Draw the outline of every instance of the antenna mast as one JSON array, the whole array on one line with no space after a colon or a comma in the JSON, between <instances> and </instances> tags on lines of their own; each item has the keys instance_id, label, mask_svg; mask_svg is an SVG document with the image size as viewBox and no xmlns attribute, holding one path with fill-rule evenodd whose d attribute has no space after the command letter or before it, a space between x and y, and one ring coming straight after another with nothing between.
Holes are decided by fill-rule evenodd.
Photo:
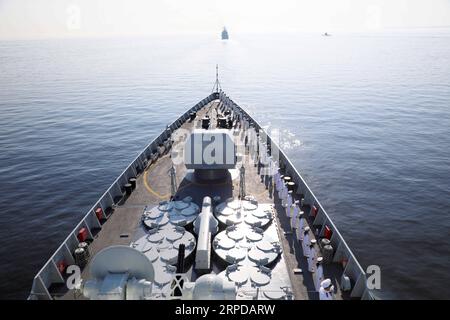
<instances>
[{"instance_id":1,"label":"antenna mast","mask_svg":"<svg viewBox=\"0 0 450 320\"><path fill-rule=\"evenodd\" d=\"M219 81L218 66L218 64L216 64L216 80L212 90L212 92L216 92L218 93L223 90L222 89Z\"/></svg>"}]
</instances>

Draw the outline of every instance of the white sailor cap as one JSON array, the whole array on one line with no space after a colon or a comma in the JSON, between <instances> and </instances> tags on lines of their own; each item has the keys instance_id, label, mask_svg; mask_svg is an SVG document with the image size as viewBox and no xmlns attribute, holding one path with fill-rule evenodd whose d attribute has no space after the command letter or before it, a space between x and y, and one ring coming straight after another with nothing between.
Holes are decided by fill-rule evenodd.
<instances>
[{"instance_id":1,"label":"white sailor cap","mask_svg":"<svg viewBox=\"0 0 450 320\"><path fill-rule=\"evenodd\" d=\"M324 288L327 288L331 286L332 284L330 279L326 279L321 282L321 286Z\"/></svg>"},{"instance_id":2,"label":"white sailor cap","mask_svg":"<svg viewBox=\"0 0 450 320\"><path fill-rule=\"evenodd\" d=\"M305 233L310 231L310 229L307 225L304 229L304 231Z\"/></svg>"},{"instance_id":3,"label":"white sailor cap","mask_svg":"<svg viewBox=\"0 0 450 320\"><path fill-rule=\"evenodd\" d=\"M317 240L315 239L311 239L310 242L311 245L315 245L317 242Z\"/></svg>"},{"instance_id":4,"label":"white sailor cap","mask_svg":"<svg viewBox=\"0 0 450 320\"><path fill-rule=\"evenodd\" d=\"M323 257L321 256L320 255L317 259L317 264L321 264L323 261Z\"/></svg>"}]
</instances>

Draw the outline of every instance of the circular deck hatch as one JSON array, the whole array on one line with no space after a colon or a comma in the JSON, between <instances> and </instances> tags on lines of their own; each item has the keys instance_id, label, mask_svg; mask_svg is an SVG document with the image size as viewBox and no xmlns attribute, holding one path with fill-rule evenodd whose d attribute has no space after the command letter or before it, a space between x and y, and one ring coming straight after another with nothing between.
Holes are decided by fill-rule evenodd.
<instances>
[{"instance_id":1,"label":"circular deck hatch","mask_svg":"<svg viewBox=\"0 0 450 320\"><path fill-rule=\"evenodd\" d=\"M219 239L218 243L219 247L223 248L228 250L234 247L236 243L231 239L225 236L220 239Z\"/></svg>"},{"instance_id":2,"label":"circular deck hatch","mask_svg":"<svg viewBox=\"0 0 450 320\"><path fill-rule=\"evenodd\" d=\"M258 249L265 252L269 252L274 250L274 247L270 242L266 241L261 241L256 244L256 245Z\"/></svg>"},{"instance_id":3,"label":"circular deck hatch","mask_svg":"<svg viewBox=\"0 0 450 320\"><path fill-rule=\"evenodd\" d=\"M263 286L269 284L271 279L271 276L259 270L257 272L253 272L250 276L252 282L259 286Z\"/></svg>"},{"instance_id":4,"label":"circular deck hatch","mask_svg":"<svg viewBox=\"0 0 450 320\"><path fill-rule=\"evenodd\" d=\"M248 256L251 261L258 265L267 265L271 263L276 260L279 254L279 253L274 251L266 252L261 250L256 247L254 247L248 252Z\"/></svg>"},{"instance_id":5,"label":"circular deck hatch","mask_svg":"<svg viewBox=\"0 0 450 320\"><path fill-rule=\"evenodd\" d=\"M270 300L284 300L286 296L286 294L285 292L280 290L274 291L271 290L267 290L263 292L264 296Z\"/></svg>"},{"instance_id":6,"label":"circular deck hatch","mask_svg":"<svg viewBox=\"0 0 450 320\"><path fill-rule=\"evenodd\" d=\"M237 229L230 231L227 232L227 236L233 240L236 241L242 240L244 238L244 234L241 230Z\"/></svg>"},{"instance_id":7,"label":"circular deck hatch","mask_svg":"<svg viewBox=\"0 0 450 320\"><path fill-rule=\"evenodd\" d=\"M225 216L229 216L234 214L236 213L235 209L229 208L231 207L226 207L221 210L220 209L220 214Z\"/></svg>"},{"instance_id":8,"label":"circular deck hatch","mask_svg":"<svg viewBox=\"0 0 450 320\"><path fill-rule=\"evenodd\" d=\"M173 204L174 208L178 210L182 210L188 207L189 207L190 204L183 201L174 201Z\"/></svg>"},{"instance_id":9,"label":"circular deck hatch","mask_svg":"<svg viewBox=\"0 0 450 320\"><path fill-rule=\"evenodd\" d=\"M252 212L252 215L256 217L256 218L260 218L260 219L264 218L268 218L269 216L268 212L263 210L256 210Z\"/></svg>"},{"instance_id":10,"label":"circular deck hatch","mask_svg":"<svg viewBox=\"0 0 450 320\"><path fill-rule=\"evenodd\" d=\"M226 271L226 277L231 281L240 286L244 284L248 281L250 271L248 267L242 266L238 266L237 269L229 272Z\"/></svg>"},{"instance_id":11,"label":"circular deck hatch","mask_svg":"<svg viewBox=\"0 0 450 320\"><path fill-rule=\"evenodd\" d=\"M187 221L186 217L178 214L174 214L169 216L169 219L172 224L179 226L184 226L188 224L188 219Z\"/></svg>"},{"instance_id":12,"label":"circular deck hatch","mask_svg":"<svg viewBox=\"0 0 450 320\"><path fill-rule=\"evenodd\" d=\"M157 248L150 248L152 249L145 252L144 253L148 259L152 262L155 262L159 257L159 252L155 249Z\"/></svg>"},{"instance_id":13,"label":"circular deck hatch","mask_svg":"<svg viewBox=\"0 0 450 320\"><path fill-rule=\"evenodd\" d=\"M245 210L250 211L256 210L258 208L258 204L253 202L247 201L243 201L243 206Z\"/></svg>"},{"instance_id":14,"label":"circular deck hatch","mask_svg":"<svg viewBox=\"0 0 450 320\"><path fill-rule=\"evenodd\" d=\"M235 263L244 260L247 254L247 250L244 248L239 248L235 247L231 249L226 253L226 258L227 262L231 263Z\"/></svg>"},{"instance_id":15,"label":"circular deck hatch","mask_svg":"<svg viewBox=\"0 0 450 320\"><path fill-rule=\"evenodd\" d=\"M255 226L257 227L262 226L262 220L258 218L253 215L247 215L245 218L245 222L251 226Z\"/></svg>"},{"instance_id":16,"label":"circular deck hatch","mask_svg":"<svg viewBox=\"0 0 450 320\"><path fill-rule=\"evenodd\" d=\"M144 216L149 219L156 219L162 216L164 213L159 210L153 210L146 212Z\"/></svg>"},{"instance_id":17,"label":"circular deck hatch","mask_svg":"<svg viewBox=\"0 0 450 320\"><path fill-rule=\"evenodd\" d=\"M171 242L173 242L177 240L182 238L184 234L184 233L179 231L173 230L166 234L166 239Z\"/></svg>"},{"instance_id":18,"label":"circular deck hatch","mask_svg":"<svg viewBox=\"0 0 450 320\"><path fill-rule=\"evenodd\" d=\"M227 207L228 207L235 210L239 209L241 205L241 202L238 200L234 200L232 201L226 202Z\"/></svg>"},{"instance_id":19,"label":"circular deck hatch","mask_svg":"<svg viewBox=\"0 0 450 320\"><path fill-rule=\"evenodd\" d=\"M161 251L160 254L161 260L167 263L171 264L175 264L177 260L178 256L178 250L173 247L171 247Z\"/></svg>"},{"instance_id":20,"label":"circular deck hatch","mask_svg":"<svg viewBox=\"0 0 450 320\"><path fill-rule=\"evenodd\" d=\"M158 209L162 211L169 211L174 208L173 204L172 202L164 201L159 204Z\"/></svg>"},{"instance_id":21,"label":"circular deck hatch","mask_svg":"<svg viewBox=\"0 0 450 320\"><path fill-rule=\"evenodd\" d=\"M151 234L150 234L147 236L147 240L152 243L157 243L163 240L164 238L163 234L159 231L156 232Z\"/></svg>"},{"instance_id":22,"label":"circular deck hatch","mask_svg":"<svg viewBox=\"0 0 450 320\"><path fill-rule=\"evenodd\" d=\"M188 207L180 211L181 215L186 216L190 216L194 215L198 212L194 206L190 205Z\"/></svg>"},{"instance_id":23,"label":"circular deck hatch","mask_svg":"<svg viewBox=\"0 0 450 320\"><path fill-rule=\"evenodd\" d=\"M155 283L161 286L163 286L171 282L173 278L173 273L168 271L169 270L162 270L158 272L156 272L155 277Z\"/></svg>"},{"instance_id":24,"label":"circular deck hatch","mask_svg":"<svg viewBox=\"0 0 450 320\"><path fill-rule=\"evenodd\" d=\"M144 220L144 224L148 227L151 228L160 227L166 225L169 221L169 217L166 215L161 215L161 216L155 219L150 219L148 218Z\"/></svg>"},{"instance_id":25,"label":"circular deck hatch","mask_svg":"<svg viewBox=\"0 0 450 320\"><path fill-rule=\"evenodd\" d=\"M255 242L259 241L263 239L263 234L254 231L250 231L244 236L250 241Z\"/></svg>"}]
</instances>

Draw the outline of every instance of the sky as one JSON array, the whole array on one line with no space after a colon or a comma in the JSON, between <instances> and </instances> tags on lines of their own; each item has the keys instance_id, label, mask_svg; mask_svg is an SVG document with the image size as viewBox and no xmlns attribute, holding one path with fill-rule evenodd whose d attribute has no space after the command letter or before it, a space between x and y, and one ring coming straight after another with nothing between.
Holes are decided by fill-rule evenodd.
<instances>
[{"instance_id":1,"label":"sky","mask_svg":"<svg viewBox=\"0 0 450 320\"><path fill-rule=\"evenodd\" d=\"M0 39L23 39L46 38L124 36L219 33L224 25L233 33L339 32L364 32L421 28L450 27L450 0L0 0Z\"/></svg>"}]
</instances>

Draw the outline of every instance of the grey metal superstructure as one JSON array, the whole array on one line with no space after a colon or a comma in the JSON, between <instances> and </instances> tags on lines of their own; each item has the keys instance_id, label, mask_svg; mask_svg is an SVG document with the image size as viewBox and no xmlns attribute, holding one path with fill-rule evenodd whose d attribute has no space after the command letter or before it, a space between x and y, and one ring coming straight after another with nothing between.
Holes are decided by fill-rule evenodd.
<instances>
[{"instance_id":1,"label":"grey metal superstructure","mask_svg":"<svg viewBox=\"0 0 450 320\"><path fill-rule=\"evenodd\" d=\"M367 287L365 273L335 225L297 170L270 135L246 110L235 103L217 86L217 90L188 110L174 121L139 154L92 207L36 275L28 299L83 299L79 289L67 287L67 267L79 264L86 298L104 298L189 299L202 298L227 299L318 299L317 270L308 266L309 255L314 251L314 259L327 260L323 266L324 276L333 282L335 299L371 299L372 295ZM183 135L200 134L204 139L215 140L210 136L221 136L224 131L237 145L232 161L223 156L225 164L209 166L209 160L201 159L200 165L177 163L174 158L186 144ZM151 279L141 279L136 275L108 273L108 279L95 279L91 270L102 266L92 264L94 257L104 255L108 250L108 259L112 259L114 250L134 256L139 260L146 256L155 272ZM89 255L85 266L73 252L80 247L80 243L87 243ZM123 287L123 292L103 292L106 281ZM310 250L306 255L303 233L308 235ZM251 147L248 142L251 130L257 142ZM210 122L209 129L201 128L204 122ZM127 252L123 246L140 253ZM215 158L220 150L211 153ZM270 166L273 171L262 171ZM219 176L215 170L223 170Z\"/></svg>"}]
</instances>

